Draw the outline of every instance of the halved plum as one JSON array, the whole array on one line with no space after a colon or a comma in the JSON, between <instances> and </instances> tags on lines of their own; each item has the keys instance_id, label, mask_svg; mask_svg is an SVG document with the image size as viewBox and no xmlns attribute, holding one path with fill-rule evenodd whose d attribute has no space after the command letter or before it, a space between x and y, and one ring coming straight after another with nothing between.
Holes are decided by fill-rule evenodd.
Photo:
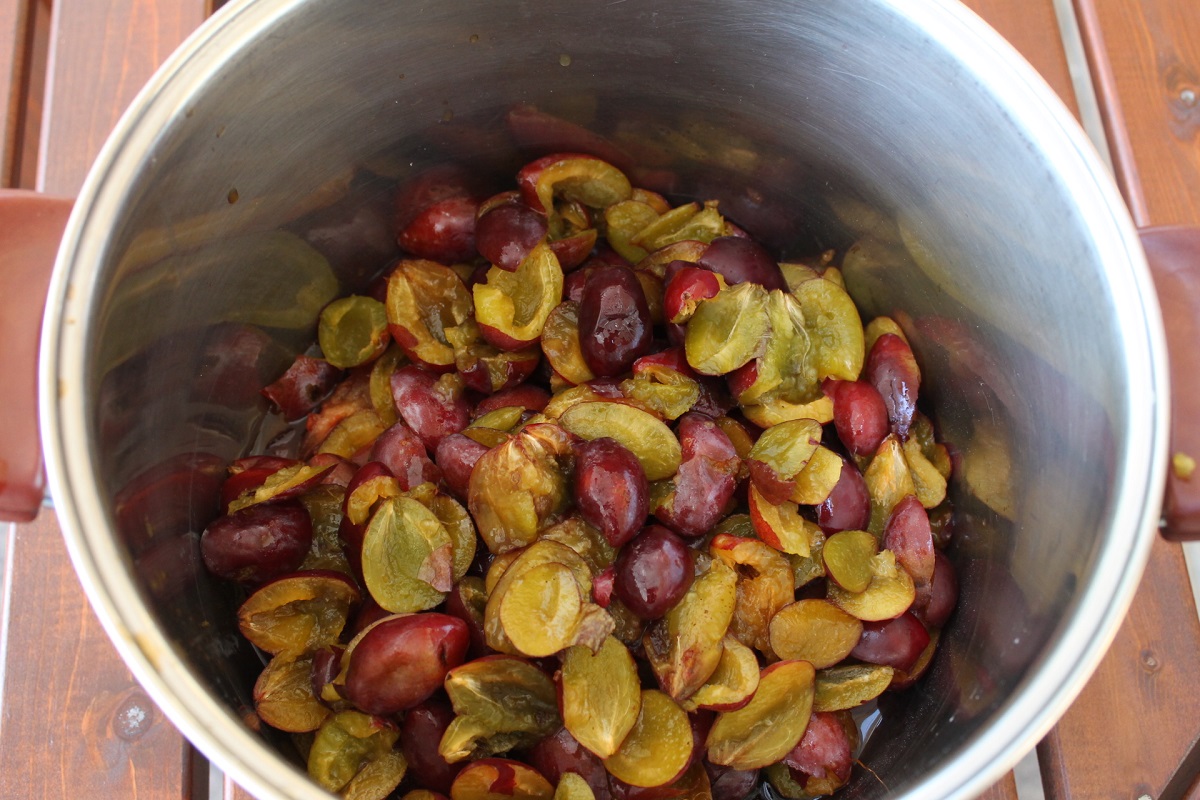
<instances>
[{"instance_id":1,"label":"halved plum","mask_svg":"<svg viewBox=\"0 0 1200 800\"><path fill-rule=\"evenodd\" d=\"M262 394L283 414L286 420L293 421L300 419L316 408L342 378L344 373L326 360L301 354L297 356L293 363L282 376L262 390Z\"/></svg>"},{"instance_id":2,"label":"halved plum","mask_svg":"<svg viewBox=\"0 0 1200 800\"><path fill-rule=\"evenodd\" d=\"M771 620L769 629L771 648L781 658L789 660L805 660L820 670L835 665L847 657L859 642L863 631L863 623L825 599L800 599L780 609Z\"/></svg>"},{"instance_id":3,"label":"halved plum","mask_svg":"<svg viewBox=\"0 0 1200 800\"><path fill-rule=\"evenodd\" d=\"M480 457L471 472L468 488L468 506L477 524L479 533L492 553L498 554L533 543L541 529L556 516L565 510L570 500L568 470L573 459L572 440L568 433L557 425L544 423L528 426L504 443L491 449Z\"/></svg>"},{"instance_id":4,"label":"halved plum","mask_svg":"<svg viewBox=\"0 0 1200 800\"><path fill-rule=\"evenodd\" d=\"M723 642L722 654L717 668L703 686L682 703L683 708L690 712L700 709L719 711L737 710L747 704L757 690L760 678L760 670L755 652L732 636L726 636Z\"/></svg>"},{"instance_id":5,"label":"halved plum","mask_svg":"<svg viewBox=\"0 0 1200 800\"><path fill-rule=\"evenodd\" d=\"M596 377L585 358L581 345L579 323L579 304L568 300L561 303L550 312L543 327L540 344L547 360L556 373L571 384L580 384L592 380Z\"/></svg>"},{"instance_id":6,"label":"halved plum","mask_svg":"<svg viewBox=\"0 0 1200 800\"><path fill-rule=\"evenodd\" d=\"M716 296L726 285L722 276L709 270L685 265L671 276L664 287L664 312L667 320L674 324L685 324L690 320L700 302Z\"/></svg>"},{"instance_id":7,"label":"halved plum","mask_svg":"<svg viewBox=\"0 0 1200 800\"><path fill-rule=\"evenodd\" d=\"M397 241L402 249L419 257L449 264L469 260L475 256L475 230L478 201L468 196L455 196L435 201L417 213L410 223L398 232Z\"/></svg>"},{"instance_id":8,"label":"halved plum","mask_svg":"<svg viewBox=\"0 0 1200 800\"><path fill-rule=\"evenodd\" d=\"M463 663L469 643L469 628L459 619L439 612L391 617L372 626L360 636L350 652L344 687L345 697L363 712L382 716L394 714L422 703L441 687L448 670Z\"/></svg>"},{"instance_id":9,"label":"halved plum","mask_svg":"<svg viewBox=\"0 0 1200 800\"><path fill-rule=\"evenodd\" d=\"M823 502L832 492L841 478L842 458L827 447L819 446L795 479L795 486L790 498L796 504L815 506Z\"/></svg>"},{"instance_id":10,"label":"halved plum","mask_svg":"<svg viewBox=\"0 0 1200 800\"><path fill-rule=\"evenodd\" d=\"M575 773L569 772L563 775L555 789L554 800L595 800L595 794L592 788L582 777Z\"/></svg>"},{"instance_id":11,"label":"halved plum","mask_svg":"<svg viewBox=\"0 0 1200 800\"><path fill-rule=\"evenodd\" d=\"M704 535L719 521L735 493L741 461L728 436L709 416L696 412L689 412L680 418L676 432L681 447L681 461L677 471L669 483L662 486L655 493L650 511L661 522L685 537L695 538Z\"/></svg>"},{"instance_id":12,"label":"halved plum","mask_svg":"<svg viewBox=\"0 0 1200 800\"><path fill-rule=\"evenodd\" d=\"M887 665L901 671L910 671L930 641L930 636L922 623L909 611L896 618L863 624L861 637L850 653L854 658L869 663Z\"/></svg>"},{"instance_id":13,"label":"halved plum","mask_svg":"<svg viewBox=\"0 0 1200 800\"><path fill-rule=\"evenodd\" d=\"M446 371L454 367L454 352L446 335L447 330L464 324L472 314L473 306L471 296L461 278L451 268L429 260L406 259L399 262L388 278L386 316L392 337L411 359L432 369Z\"/></svg>"},{"instance_id":14,"label":"halved plum","mask_svg":"<svg viewBox=\"0 0 1200 800\"><path fill-rule=\"evenodd\" d=\"M284 467L266 475L262 483L242 493L228 503L227 513L233 513L257 504L297 497L321 483L324 476L331 469L333 465L317 466L301 463ZM244 472L230 478L227 484L242 476L258 472L254 470Z\"/></svg>"},{"instance_id":15,"label":"halved plum","mask_svg":"<svg viewBox=\"0 0 1200 800\"><path fill-rule=\"evenodd\" d=\"M915 597L915 588L912 579L907 572L897 565L894 554L890 551L882 550L871 559L871 578L866 588L860 592L847 591L831 581L828 587L828 598L843 610L866 622L892 619L899 616L911 606Z\"/></svg>"},{"instance_id":16,"label":"halved plum","mask_svg":"<svg viewBox=\"0 0 1200 800\"><path fill-rule=\"evenodd\" d=\"M536 245L544 240L549 232L545 214L536 211L520 199L519 192L507 192L484 202L480 207L475 229L476 247L479 253L493 265L509 271L515 271Z\"/></svg>"},{"instance_id":17,"label":"halved plum","mask_svg":"<svg viewBox=\"0 0 1200 800\"><path fill-rule=\"evenodd\" d=\"M553 211L555 196L577 201L589 207L602 209L630 198L633 190L627 177L613 165L593 156L577 153L557 153L542 157L525 165L517 174L517 185L523 199L533 209L548 215Z\"/></svg>"},{"instance_id":18,"label":"halved plum","mask_svg":"<svg viewBox=\"0 0 1200 800\"><path fill-rule=\"evenodd\" d=\"M455 776L462 768L463 764L449 764L438 751L438 746L445 731L455 717L455 713L445 699L435 696L409 709L404 715L400 731L400 743L412 776L430 794L437 792L438 796L427 798L410 798L410 800L437 800L448 792Z\"/></svg>"},{"instance_id":19,"label":"halved plum","mask_svg":"<svg viewBox=\"0 0 1200 800\"><path fill-rule=\"evenodd\" d=\"M688 769L692 759L693 737L687 714L670 696L659 690L643 690L637 719L617 751L604 761L606 769L616 778L632 786L645 787L663 786L677 779Z\"/></svg>"},{"instance_id":20,"label":"halved plum","mask_svg":"<svg viewBox=\"0 0 1200 800\"><path fill-rule=\"evenodd\" d=\"M814 701L813 707L815 711L836 711L854 708L876 698L890 686L895 670L891 666L867 664L863 665L853 664L833 667L822 670L816 674Z\"/></svg>"},{"instance_id":21,"label":"halved plum","mask_svg":"<svg viewBox=\"0 0 1200 800\"><path fill-rule=\"evenodd\" d=\"M641 528L649 511L649 489L644 470L634 454L614 439L603 437L585 442L577 447L574 480L575 502L583 518L602 532L611 546L620 547L630 540Z\"/></svg>"},{"instance_id":22,"label":"halved plum","mask_svg":"<svg viewBox=\"0 0 1200 800\"><path fill-rule=\"evenodd\" d=\"M317 731L308 753L307 772L320 786L328 791L349 796L354 784L373 783L383 777L383 784L395 780L382 794L375 793L370 796L380 800L393 790L402 778L407 766L402 755L392 749L399 735L397 730L379 719L357 711L349 710L337 713L325 720ZM378 771L384 772L381 776L374 775Z\"/></svg>"},{"instance_id":23,"label":"halved plum","mask_svg":"<svg viewBox=\"0 0 1200 800\"><path fill-rule=\"evenodd\" d=\"M709 733L706 744L708 758L713 763L739 769L756 769L778 762L788 754L801 739L808 724L813 704L815 671L807 661L778 661L762 671L758 688L750 702L740 709L719 714Z\"/></svg>"},{"instance_id":24,"label":"halved plum","mask_svg":"<svg viewBox=\"0 0 1200 800\"><path fill-rule=\"evenodd\" d=\"M796 489L796 479L820 446L822 431L820 423L810 418L780 423L769 428L760 435L752 448L747 461L752 481L768 502L777 504L790 500Z\"/></svg>"},{"instance_id":25,"label":"halved plum","mask_svg":"<svg viewBox=\"0 0 1200 800\"><path fill-rule=\"evenodd\" d=\"M364 583L374 599L385 609L394 613L422 611L440 604L453 584L453 541L439 518L423 504L410 497L399 496L385 500L373 514L366 530L362 546L362 562Z\"/></svg>"},{"instance_id":26,"label":"halved plum","mask_svg":"<svg viewBox=\"0 0 1200 800\"><path fill-rule=\"evenodd\" d=\"M666 211L634 235L632 242L652 253L679 242L687 241L710 242L726 233L729 227L717 208L718 204L712 200L703 203L689 202Z\"/></svg>"},{"instance_id":27,"label":"halved plum","mask_svg":"<svg viewBox=\"0 0 1200 800\"><path fill-rule=\"evenodd\" d=\"M792 291L802 311L811 349L809 356L815 366L818 380L833 378L848 381L857 380L863 368L864 352L863 326L856 306L844 288L824 277L799 283Z\"/></svg>"},{"instance_id":28,"label":"halved plum","mask_svg":"<svg viewBox=\"0 0 1200 800\"><path fill-rule=\"evenodd\" d=\"M913 578L918 594L927 593L933 578L935 566L935 552L928 514L916 496L910 495L901 500L894 508L885 526L883 541L884 546L895 553L898 562Z\"/></svg>"},{"instance_id":29,"label":"halved plum","mask_svg":"<svg viewBox=\"0 0 1200 800\"><path fill-rule=\"evenodd\" d=\"M295 500L278 500L273 503L262 503L214 519L200 536L200 555L204 560L204 566L215 575L244 583L264 583L300 568L312 544L312 520L304 506Z\"/></svg>"},{"instance_id":30,"label":"halved plum","mask_svg":"<svg viewBox=\"0 0 1200 800\"><path fill-rule=\"evenodd\" d=\"M786 501L776 504L768 501L755 485L750 484L747 490L749 514L754 531L763 542L782 552L807 558L811 553L811 542L814 531L820 532L816 524L799 515L797 503Z\"/></svg>"},{"instance_id":31,"label":"halved plum","mask_svg":"<svg viewBox=\"0 0 1200 800\"><path fill-rule=\"evenodd\" d=\"M766 291L758 284L744 283L722 290L714 297L701 301L688 322L684 346L688 362L698 373L710 375L725 375L742 366L761 353L770 328Z\"/></svg>"},{"instance_id":32,"label":"halved plum","mask_svg":"<svg viewBox=\"0 0 1200 800\"><path fill-rule=\"evenodd\" d=\"M255 683L253 691L255 711L262 720L273 727L290 733L302 733L316 730L331 712L329 707L320 702L314 693L312 677L313 667L313 655L277 655L269 662Z\"/></svg>"},{"instance_id":33,"label":"halved plum","mask_svg":"<svg viewBox=\"0 0 1200 800\"><path fill-rule=\"evenodd\" d=\"M453 373L441 375L436 375L418 367L409 365L395 372L389 380L398 415L421 440L429 451L435 451L438 443L446 436L462 431L468 425L470 418L470 405L464 393L464 385L461 377Z\"/></svg>"},{"instance_id":34,"label":"halved plum","mask_svg":"<svg viewBox=\"0 0 1200 800\"><path fill-rule=\"evenodd\" d=\"M487 758L467 765L456 777L450 789L450 800L553 800L554 791L548 781L535 770L522 762L501 758Z\"/></svg>"},{"instance_id":35,"label":"halved plum","mask_svg":"<svg viewBox=\"0 0 1200 800\"><path fill-rule=\"evenodd\" d=\"M901 337L890 333L886 333L875 340L868 354L862 377L879 391L887 408L892 433L902 440L907 438L914 417L921 378L920 371L909 344Z\"/></svg>"},{"instance_id":36,"label":"halved plum","mask_svg":"<svg viewBox=\"0 0 1200 800\"><path fill-rule=\"evenodd\" d=\"M578 742L600 758L608 758L614 754L634 726L638 716L642 695L636 665L627 647L610 635L595 654L587 647L575 646L565 650L559 680L562 714L565 727Z\"/></svg>"},{"instance_id":37,"label":"halved plum","mask_svg":"<svg viewBox=\"0 0 1200 800\"><path fill-rule=\"evenodd\" d=\"M642 285L631 269L619 266L604 266L595 269L588 276L579 306L578 333L582 356L591 372L598 376L613 377L626 372L638 358L648 353L653 344L653 326L649 308Z\"/></svg>"},{"instance_id":38,"label":"halved plum","mask_svg":"<svg viewBox=\"0 0 1200 800\"><path fill-rule=\"evenodd\" d=\"M554 734L545 738L528 750L527 757L529 764L551 782L557 784L570 774L579 776L587 783L597 800L611 800L608 775L600 759L580 744L565 727Z\"/></svg>"},{"instance_id":39,"label":"halved plum","mask_svg":"<svg viewBox=\"0 0 1200 800\"><path fill-rule=\"evenodd\" d=\"M851 593L861 593L867 588L873 577L873 559L879 550L878 541L870 532L859 530L849 530L833 534L826 541L823 548L823 557L827 573L840 587Z\"/></svg>"},{"instance_id":40,"label":"halved plum","mask_svg":"<svg viewBox=\"0 0 1200 800\"><path fill-rule=\"evenodd\" d=\"M564 429L586 440L611 437L631 452L641 464L647 480L654 481L674 476L682 459L681 445L675 435L663 422L647 412L626 404L614 402L593 401L578 403L565 410L560 417L560 423Z\"/></svg>"},{"instance_id":41,"label":"halved plum","mask_svg":"<svg viewBox=\"0 0 1200 800\"><path fill-rule=\"evenodd\" d=\"M238 608L239 629L248 640L268 653L297 655L311 652L338 641L353 609L362 598L351 580L341 572L313 571L281 577L262 586Z\"/></svg>"},{"instance_id":42,"label":"halved plum","mask_svg":"<svg viewBox=\"0 0 1200 800\"><path fill-rule=\"evenodd\" d=\"M614 590L625 605L642 619L651 620L659 618L678 603L692 583L694 572L692 553L684 542L675 533L660 525L649 525L642 529L633 540L621 549L614 566Z\"/></svg>"},{"instance_id":43,"label":"halved plum","mask_svg":"<svg viewBox=\"0 0 1200 800\"><path fill-rule=\"evenodd\" d=\"M721 276L730 284L749 282L761 285L767 289L787 289L787 285L777 262L764 247L751 239L735 236L723 236L712 240L698 262L703 268Z\"/></svg>"},{"instance_id":44,"label":"halved plum","mask_svg":"<svg viewBox=\"0 0 1200 800\"><path fill-rule=\"evenodd\" d=\"M485 610L485 631L489 645L500 652L536 656L518 646L518 642L532 651L552 647L551 653L575 644L583 644L593 649L598 648L614 627L612 621L604 611L589 600L592 586L590 569L582 557L566 545L543 539L522 550L505 566L506 553L495 560L487 576L488 600ZM571 599L569 609L561 610L549 607L532 610L545 593L561 594ZM515 587L518 599L509 602L507 595ZM510 632L518 634L516 643L510 636ZM529 613L522 617L521 608Z\"/></svg>"},{"instance_id":45,"label":"halved plum","mask_svg":"<svg viewBox=\"0 0 1200 800\"><path fill-rule=\"evenodd\" d=\"M771 654L769 623L778 611L794 599L794 584L791 566L783 554L761 541L720 534L712 538L710 552L714 558L722 560L738 574L735 609L729 628L730 633L744 644L767 655Z\"/></svg>"},{"instance_id":46,"label":"halved plum","mask_svg":"<svg viewBox=\"0 0 1200 800\"><path fill-rule=\"evenodd\" d=\"M533 374L541 362L541 352L536 344L518 349L500 349L486 340L480 327L473 318L468 318L462 325L446 330L446 338L454 349L454 366L468 389L488 394L519 386Z\"/></svg>"},{"instance_id":47,"label":"halved plum","mask_svg":"<svg viewBox=\"0 0 1200 800\"><path fill-rule=\"evenodd\" d=\"M737 602L737 573L719 559L712 559L696 577L683 597L665 616L648 627L642 639L644 650L661 688L678 701L686 700L710 678L719 665L722 650L721 643L729 628Z\"/></svg>"},{"instance_id":48,"label":"halved plum","mask_svg":"<svg viewBox=\"0 0 1200 800\"><path fill-rule=\"evenodd\" d=\"M351 295L333 301L321 311L318 327L318 341L325 358L334 366L340 369L346 369L368 363L383 354L389 342L387 317L384 304L370 297Z\"/></svg>"},{"instance_id":49,"label":"halved plum","mask_svg":"<svg viewBox=\"0 0 1200 800\"><path fill-rule=\"evenodd\" d=\"M446 761L453 764L469 758L487 757L517 747L529 746L558 730L562 724L554 684L546 674L525 660L509 656L498 655L481 658L451 669L447 674L444 686L457 715L447 728L440 742L439 751Z\"/></svg>"},{"instance_id":50,"label":"halved plum","mask_svg":"<svg viewBox=\"0 0 1200 800\"><path fill-rule=\"evenodd\" d=\"M527 568L506 585L499 602L499 619L508 640L517 651L529 657L543 657L556 654L573 643L584 605L579 585L570 569L565 564L548 562Z\"/></svg>"},{"instance_id":51,"label":"halved plum","mask_svg":"<svg viewBox=\"0 0 1200 800\"><path fill-rule=\"evenodd\" d=\"M536 245L516 271L510 272L494 267L488 270L484 282L475 284L473 288L475 315L484 338L491 344L503 350L517 350L533 344L541 335L545 324L551 312L562 300L563 284L563 271L549 244Z\"/></svg>"},{"instance_id":52,"label":"halved plum","mask_svg":"<svg viewBox=\"0 0 1200 800\"><path fill-rule=\"evenodd\" d=\"M853 721L846 713L813 712L803 738L783 761L806 792L814 796L832 794L848 782L854 762L854 753L859 736Z\"/></svg>"}]
</instances>

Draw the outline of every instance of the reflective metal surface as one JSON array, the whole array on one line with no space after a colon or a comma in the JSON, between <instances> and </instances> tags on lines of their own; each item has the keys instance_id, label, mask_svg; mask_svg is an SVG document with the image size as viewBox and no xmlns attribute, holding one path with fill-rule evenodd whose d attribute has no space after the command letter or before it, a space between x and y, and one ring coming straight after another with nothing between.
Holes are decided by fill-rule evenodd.
<instances>
[{"instance_id":1,"label":"reflective metal surface","mask_svg":"<svg viewBox=\"0 0 1200 800\"><path fill-rule=\"evenodd\" d=\"M392 254L387 205L396 184L431 163L469 163L485 179L509 177L525 157L561 146L562 128L521 126L529 105L605 136L573 147L614 148L640 183L682 197L717 197L724 213L786 254L830 247L846 250L847 285L865 309L895 315L912 339L924 372L923 392L960 458L952 491L962 519L952 555L961 573L963 597L927 681L886 713L848 797L969 798L988 787L1055 722L1105 651L1141 574L1162 493L1166 409L1161 321L1135 237L1118 196L1083 136L1036 74L976 18L946 1L743 3L659 0L459 3L258 0L231 4L187 42L134 104L99 159L76 207L56 271L43 340L41 414L51 482L75 564L101 619L136 675L182 731L248 789L263 797L323 797L286 757L287 743L256 734L243 722L258 661L235 634L235 598L203 573L196 547L225 464L265 435L258 391L312 337L317 309L337 293L363 286Z\"/></svg>"}]
</instances>

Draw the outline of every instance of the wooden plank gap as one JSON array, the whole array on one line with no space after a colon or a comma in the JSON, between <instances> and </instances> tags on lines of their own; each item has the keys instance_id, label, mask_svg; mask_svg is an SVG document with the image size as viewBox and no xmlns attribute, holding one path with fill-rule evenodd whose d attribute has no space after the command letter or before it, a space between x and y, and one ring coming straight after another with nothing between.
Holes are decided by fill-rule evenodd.
<instances>
[{"instance_id":1,"label":"wooden plank gap","mask_svg":"<svg viewBox=\"0 0 1200 800\"><path fill-rule=\"evenodd\" d=\"M30 3L25 0L0 0L0 107L3 111L3 126L0 130L0 187L12 188L17 185L15 179L19 157L18 145L22 128L26 90L26 76L29 58L31 12Z\"/></svg>"}]
</instances>

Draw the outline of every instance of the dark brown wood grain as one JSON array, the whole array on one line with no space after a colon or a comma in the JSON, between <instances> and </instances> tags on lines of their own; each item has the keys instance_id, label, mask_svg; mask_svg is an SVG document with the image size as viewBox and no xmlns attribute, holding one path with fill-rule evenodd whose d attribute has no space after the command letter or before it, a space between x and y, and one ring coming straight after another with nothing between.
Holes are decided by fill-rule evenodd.
<instances>
[{"instance_id":1,"label":"dark brown wood grain","mask_svg":"<svg viewBox=\"0 0 1200 800\"><path fill-rule=\"evenodd\" d=\"M1139 225L1196 224L1200 219L1200 85L1200 15L1194 2L1171 0L1076 0L1077 12L1092 62L1091 66L1122 185Z\"/></svg>"},{"instance_id":2,"label":"dark brown wood grain","mask_svg":"<svg viewBox=\"0 0 1200 800\"><path fill-rule=\"evenodd\" d=\"M51 42L52 53L50 83L53 92L42 134L44 149L40 161L38 188L46 192L75 195L92 161L125 108L166 57L203 21L208 9L206 0L180 0L176 2L138 2L134 0L57 0Z\"/></svg>"},{"instance_id":3,"label":"dark brown wood grain","mask_svg":"<svg viewBox=\"0 0 1200 800\"><path fill-rule=\"evenodd\" d=\"M191 748L159 711L118 658L89 606L70 565L54 514L45 510L36 522L17 526L10 547L11 577L6 666L0 722L0 796L10 800L59 800L63 798L179 798L191 796Z\"/></svg>"},{"instance_id":4,"label":"dark brown wood grain","mask_svg":"<svg viewBox=\"0 0 1200 800\"><path fill-rule=\"evenodd\" d=\"M1071 708L1040 746L1039 755L1048 798L1139 798L1143 793L1158 799L1182 759L1195 744L1200 724L1200 700L1196 693L1196 670L1200 660L1200 643L1186 570L1179 555L1179 546L1163 541L1155 543L1144 583L1105 660Z\"/></svg>"}]
</instances>

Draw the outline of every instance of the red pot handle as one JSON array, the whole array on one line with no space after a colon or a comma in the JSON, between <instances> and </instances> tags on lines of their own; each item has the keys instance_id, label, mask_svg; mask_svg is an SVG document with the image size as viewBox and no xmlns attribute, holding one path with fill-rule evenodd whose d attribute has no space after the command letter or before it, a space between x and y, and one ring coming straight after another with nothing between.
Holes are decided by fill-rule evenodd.
<instances>
[{"instance_id":1,"label":"red pot handle","mask_svg":"<svg viewBox=\"0 0 1200 800\"><path fill-rule=\"evenodd\" d=\"M0 375L11 384L6 390L4 421L0 426L0 520L21 522L33 519L41 506L44 487L43 465L38 432L36 379L41 322L52 266L73 201L19 190L0 190L0 308Z\"/></svg>"},{"instance_id":2,"label":"red pot handle","mask_svg":"<svg viewBox=\"0 0 1200 800\"><path fill-rule=\"evenodd\" d=\"M1164 537L1176 541L1200 539L1200 228L1183 226L1163 226L1141 229L1140 234L1162 309L1170 360L1171 406L1170 457L1161 531ZM1196 469L1191 475L1189 467Z\"/></svg>"}]
</instances>

